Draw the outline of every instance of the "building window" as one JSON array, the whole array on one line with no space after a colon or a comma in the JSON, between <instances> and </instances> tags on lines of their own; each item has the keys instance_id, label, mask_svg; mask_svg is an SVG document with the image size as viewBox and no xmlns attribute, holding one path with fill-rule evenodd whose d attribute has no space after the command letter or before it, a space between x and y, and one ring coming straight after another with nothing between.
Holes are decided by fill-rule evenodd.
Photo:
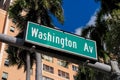
<instances>
[{"instance_id":1,"label":"building window","mask_svg":"<svg viewBox=\"0 0 120 80\"><path fill-rule=\"evenodd\" d=\"M43 80L54 80L54 79L47 77L43 76L42 79Z\"/></svg>"},{"instance_id":2,"label":"building window","mask_svg":"<svg viewBox=\"0 0 120 80\"><path fill-rule=\"evenodd\" d=\"M43 64L43 70L51 73L54 73L54 71L53 67L51 67L47 65Z\"/></svg>"},{"instance_id":3,"label":"building window","mask_svg":"<svg viewBox=\"0 0 120 80\"><path fill-rule=\"evenodd\" d=\"M15 32L15 27L11 26L10 29L11 32Z\"/></svg>"},{"instance_id":4,"label":"building window","mask_svg":"<svg viewBox=\"0 0 120 80\"><path fill-rule=\"evenodd\" d=\"M69 62L62 60L58 59L58 60L57 64L66 68L68 68Z\"/></svg>"},{"instance_id":5,"label":"building window","mask_svg":"<svg viewBox=\"0 0 120 80\"><path fill-rule=\"evenodd\" d=\"M42 58L47 61L52 62L53 62L53 58L50 56L49 56L42 54Z\"/></svg>"},{"instance_id":6,"label":"building window","mask_svg":"<svg viewBox=\"0 0 120 80\"><path fill-rule=\"evenodd\" d=\"M8 76L8 73L4 72L2 74L2 80L7 80Z\"/></svg>"},{"instance_id":7,"label":"building window","mask_svg":"<svg viewBox=\"0 0 120 80\"><path fill-rule=\"evenodd\" d=\"M58 75L64 78L69 79L69 73L59 70L58 71Z\"/></svg>"},{"instance_id":8,"label":"building window","mask_svg":"<svg viewBox=\"0 0 120 80\"><path fill-rule=\"evenodd\" d=\"M9 66L9 60L7 59L5 59L4 65L7 66Z\"/></svg>"},{"instance_id":9,"label":"building window","mask_svg":"<svg viewBox=\"0 0 120 80\"><path fill-rule=\"evenodd\" d=\"M72 65L72 70L78 72L78 66Z\"/></svg>"}]
</instances>

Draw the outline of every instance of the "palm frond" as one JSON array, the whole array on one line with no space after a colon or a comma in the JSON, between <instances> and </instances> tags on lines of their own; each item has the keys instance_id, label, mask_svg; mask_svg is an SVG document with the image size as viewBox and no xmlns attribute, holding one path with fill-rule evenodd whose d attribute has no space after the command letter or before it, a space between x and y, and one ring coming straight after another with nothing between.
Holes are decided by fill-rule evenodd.
<instances>
[{"instance_id":1,"label":"palm frond","mask_svg":"<svg viewBox=\"0 0 120 80\"><path fill-rule=\"evenodd\" d=\"M63 14L63 10L61 4L62 6L62 0L56 0L52 1L48 0L15 0L13 4L10 6L9 11L9 18L16 22L16 27L19 28L20 32L16 37L23 38L24 38L24 32L27 26L27 22L29 21L41 24L46 26L53 27L54 27L51 18L50 14L52 14L56 17L57 17L60 22L63 23L64 21ZM23 66L26 71L26 52L27 52L29 51L12 46L9 45L7 50L6 50L8 53L8 57L11 63L11 65L16 65L14 64L18 65L18 68L21 68ZM31 59L31 69L34 62L35 58L34 54L32 54L29 52ZM25 15L23 16L22 12L25 12ZM38 21L39 19L39 23Z\"/></svg>"}]
</instances>

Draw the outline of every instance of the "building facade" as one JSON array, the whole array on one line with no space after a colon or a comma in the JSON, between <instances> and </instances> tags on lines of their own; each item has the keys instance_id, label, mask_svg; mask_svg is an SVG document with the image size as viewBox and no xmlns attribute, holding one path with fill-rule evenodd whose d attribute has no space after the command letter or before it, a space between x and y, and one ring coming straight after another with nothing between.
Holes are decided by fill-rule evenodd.
<instances>
[{"instance_id":1,"label":"building facade","mask_svg":"<svg viewBox=\"0 0 120 80\"><path fill-rule=\"evenodd\" d=\"M70 62L59 59L57 59L57 58L42 54L42 72L43 80L74 80L75 77L78 70L78 65L71 63ZM17 66L13 65L15 66L9 66L9 60L7 59L7 55L8 55L5 50L6 50L7 46L7 44L0 42L0 80L26 80L26 73L24 72L24 68L18 69L17 70ZM13 0L0 0L0 18L1 16L0 21L0 33L2 34L6 34L12 36L16 36L19 32L19 31L9 18L8 15L7 10L9 6L12 1ZM35 64L31 70L31 80L35 80L35 68L36 70Z\"/></svg>"}]
</instances>

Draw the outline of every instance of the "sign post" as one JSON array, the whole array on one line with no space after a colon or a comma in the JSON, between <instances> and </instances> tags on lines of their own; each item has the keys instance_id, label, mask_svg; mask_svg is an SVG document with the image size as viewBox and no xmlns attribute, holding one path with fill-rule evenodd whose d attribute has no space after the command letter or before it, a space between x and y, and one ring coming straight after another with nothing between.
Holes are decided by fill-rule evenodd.
<instances>
[{"instance_id":1,"label":"sign post","mask_svg":"<svg viewBox=\"0 0 120 80\"><path fill-rule=\"evenodd\" d=\"M52 49L59 51L66 52L66 53L78 56L87 58L95 60L97 60L96 42L94 41L83 38L70 33L62 31L47 27L42 25L38 25L38 24L32 22L28 22L28 24L26 34L25 41L36 45L41 46Z\"/></svg>"}]
</instances>

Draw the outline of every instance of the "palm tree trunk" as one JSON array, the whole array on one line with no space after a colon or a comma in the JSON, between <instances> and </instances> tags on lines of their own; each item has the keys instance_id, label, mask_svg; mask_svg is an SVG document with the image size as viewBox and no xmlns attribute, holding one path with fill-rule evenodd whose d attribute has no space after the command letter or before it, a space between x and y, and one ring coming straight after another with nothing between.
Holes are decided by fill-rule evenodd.
<instances>
[{"instance_id":1,"label":"palm tree trunk","mask_svg":"<svg viewBox=\"0 0 120 80\"><path fill-rule=\"evenodd\" d=\"M42 64L41 53L35 52L36 58L36 79L34 80L42 80Z\"/></svg>"},{"instance_id":2,"label":"palm tree trunk","mask_svg":"<svg viewBox=\"0 0 120 80\"><path fill-rule=\"evenodd\" d=\"M27 66L26 69L27 67L26 74L26 80L30 80L30 55L27 51L26 60L27 65L25 66Z\"/></svg>"}]
</instances>

